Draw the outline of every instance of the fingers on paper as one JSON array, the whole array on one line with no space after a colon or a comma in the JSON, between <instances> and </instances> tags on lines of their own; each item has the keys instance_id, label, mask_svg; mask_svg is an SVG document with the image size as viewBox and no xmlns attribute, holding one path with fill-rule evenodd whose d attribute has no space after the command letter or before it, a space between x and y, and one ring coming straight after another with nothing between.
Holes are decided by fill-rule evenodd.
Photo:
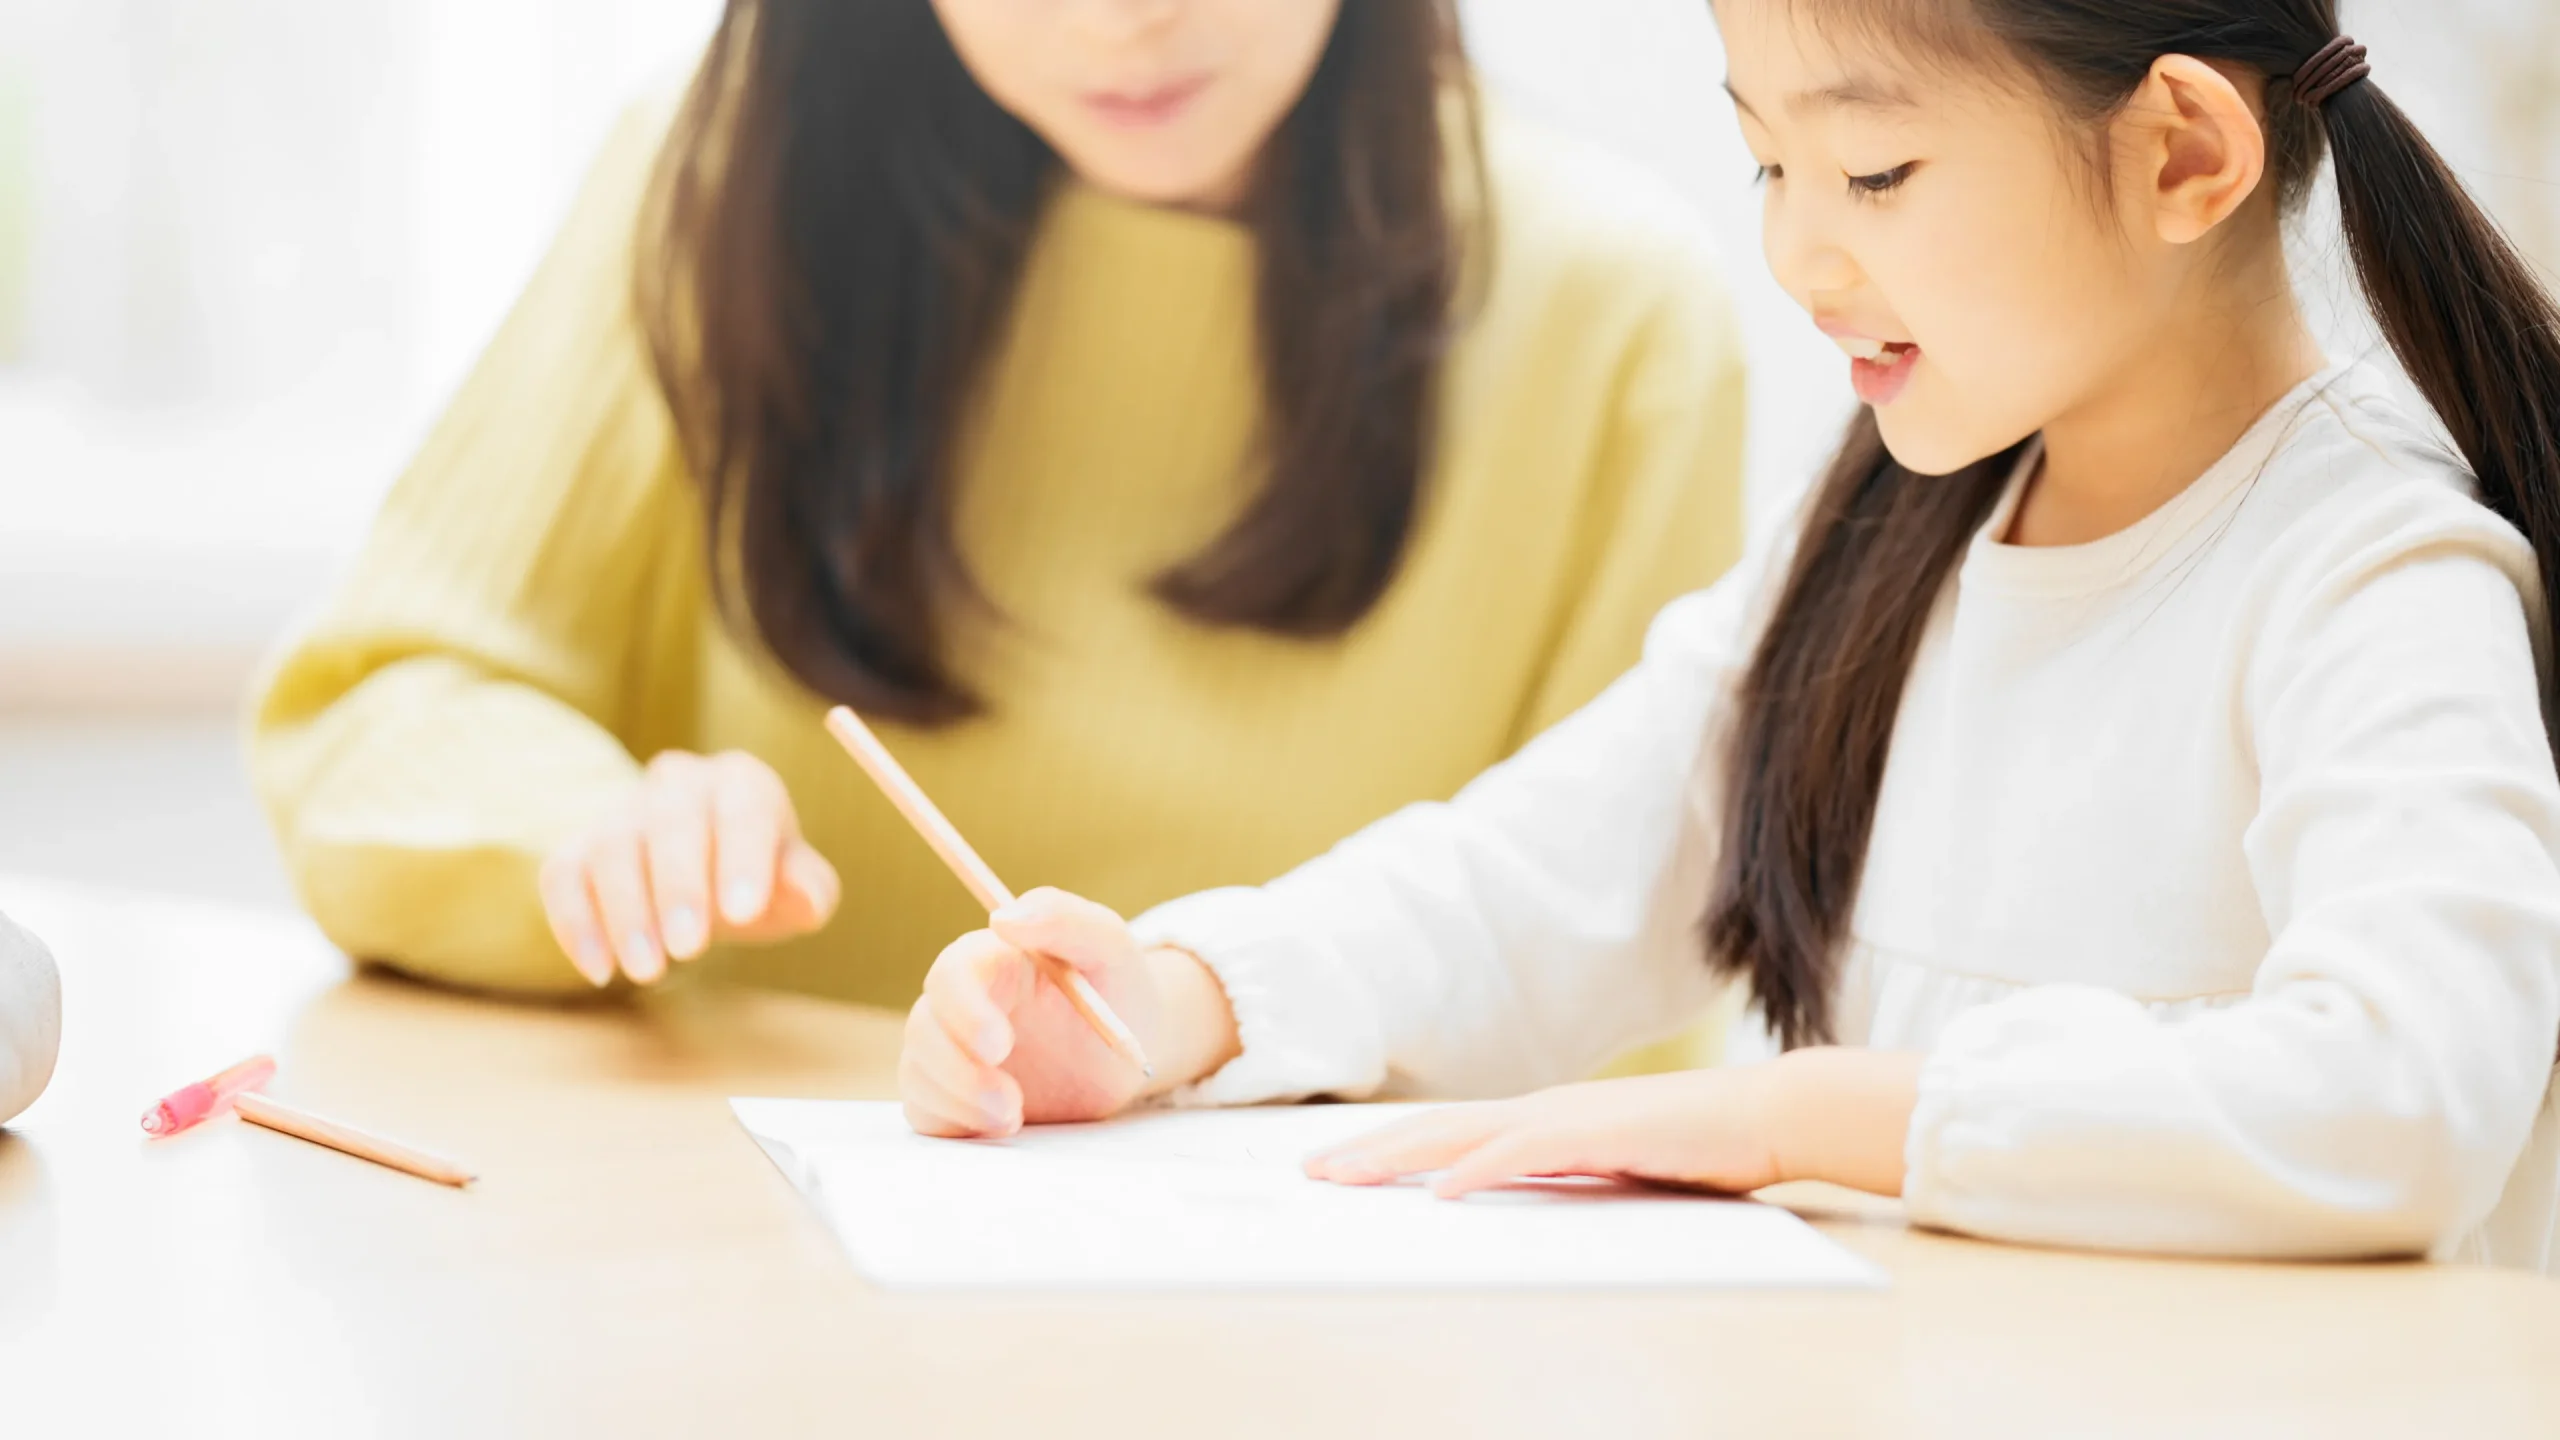
<instances>
[{"instance_id":1,"label":"fingers on paper","mask_svg":"<svg viewBox=\"0 0 2560 1440\"><path fill-rule=\"evenodd\" d=\"M1433 1183L1433 1193L1449 1200L1530 1177L1608 1173L1609 1167L1595 1166L1586 1156L1589 1136L1548 1126L1527 1125L1505 1129L1446 1165Z\"/></svg>"},{"instance_id":2,"label":"fingers on paper","mask_svg":"<svg viewBox=\"0 0 2560 1440\"><path fill-rule=\"evenodd\" d=\"M1370 1132L1307 1159L1304 1168L1309 1177L1345 1184L1362 1185L1384 1184L1409 1176L1447 1168L1501 1132L1508 1120L1508 1107L1497 1104L1471 1104L1436 1109Z\"/></svg>"}]
</instances>

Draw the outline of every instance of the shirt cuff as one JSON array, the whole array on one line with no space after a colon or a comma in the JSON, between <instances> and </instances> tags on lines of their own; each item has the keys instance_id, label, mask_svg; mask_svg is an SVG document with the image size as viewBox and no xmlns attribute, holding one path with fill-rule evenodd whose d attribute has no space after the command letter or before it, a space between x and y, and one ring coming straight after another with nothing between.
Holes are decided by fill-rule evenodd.
<instances>
[{"instance_id":1,"label":"shirt cuff","mask_svg":"<svg viewBox=\"0 0 2560 1440\"><path fill-rule=\"evenodd\" d=\"M1923 1067L1905 1149L1904 1208L1914 1222L1949 1230L2035 1239L2024 1213L2080 1195L2096 1177L2074 1173L2086 1149L2140 1130L2143 1117L2129 1113L2123 1130L2062 1138L2052 1133L2058 1114L2092 1090L2107 1091L2106 1071L2138 1067L2142 1056L2121 1054L2111 1039L2149 1025L2138 1002L2095 987L2057 984L2040 986L1960 1014L1944 1026Z\"/></svg>"},{"instance_id":2,"label":"shirt cuff","mask_svg":"<svg viewBox=\"0 0 2560 1440\"><path fill-rule=\"evenodd\" d=\"M1131 928L1141 948L1173 947L1197 956L1219 980L1234 1014L1240 1046L1238 1057L1198 1082L1174 1092L1169 1103L1184 1106L1232 1106L1326 1095L1352 1099L1378 1090L1386 1078L1385 1048L1370 998L1332 947L1289 926L1287 908L1260 889L1234 888L1202 892L1158 907L1134 920Z\"/></svg>"}]
</instances>

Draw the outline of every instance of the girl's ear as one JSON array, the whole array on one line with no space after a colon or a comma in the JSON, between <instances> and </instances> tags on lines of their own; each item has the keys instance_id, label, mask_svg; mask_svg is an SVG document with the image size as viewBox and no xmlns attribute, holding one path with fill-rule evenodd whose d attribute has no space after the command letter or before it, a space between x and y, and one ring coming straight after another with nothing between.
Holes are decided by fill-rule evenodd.
<instances>
[{"instance_id":1,"label":"girl's ear","mask_svg":"<svg viewBox=\"0 0 2560 1440\"><path fill-rule=\"evenodd\" d=\"M2267 142L2261 121L2233 76L2215 65L2185 55L2160 57L2121 113L2118 123L2119 153L2140 190L2127 190L2127 200L2148 204L2152 226L2161 240L2172 245L2190 245L2214 231L2260 189L2267 165Z\"/></svg>"}]
</instances>

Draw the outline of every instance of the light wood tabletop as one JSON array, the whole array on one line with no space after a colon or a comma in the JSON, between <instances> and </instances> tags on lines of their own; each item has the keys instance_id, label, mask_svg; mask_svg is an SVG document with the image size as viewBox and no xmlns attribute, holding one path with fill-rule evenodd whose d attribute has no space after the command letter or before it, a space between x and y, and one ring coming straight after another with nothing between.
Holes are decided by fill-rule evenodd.
<instances>
[{"instance_id":1,"label":"light wood tabletop","mask_svg":"<svg viewBox=\"0 0 2560 1440\"><path fill-rule=\"evenodd\" d=\"M2506 1272L2416 1265L2301 1267L2162 1262L2031 1251L1907 1231L1890 1206L1818 1190L1782 1197L1892 1274L1886 1293L1429 1296L929 1295L873 1290L727 1113L725 1095L887 1096L897 1040L892 1018L805 999L697 987L628 1006L521 1007L464 998L350 970L304 922L285 916L0 880L0 905L49 940L65 970L66 1050L54 1089L0 1143L0 1436L868 1436L1655 1435L2545 1437L2560 1434L2560 1283ZM154 1143L136 1119L159 1095L264 1048L281 1060L273 1094L476 1166L476 1188L449 1190L227 1119Z\"/></svg>"}]
</instances>

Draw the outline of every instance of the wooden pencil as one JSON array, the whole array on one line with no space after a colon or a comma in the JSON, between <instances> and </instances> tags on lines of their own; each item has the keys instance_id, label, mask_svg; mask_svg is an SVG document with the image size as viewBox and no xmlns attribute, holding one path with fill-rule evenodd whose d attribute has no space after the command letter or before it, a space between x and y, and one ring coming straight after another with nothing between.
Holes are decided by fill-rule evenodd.
<instances>
[{"instance_id":1,"label":"wooden pencil","mask_svg":"<svg viewBox=\"0 0 2560 1440\"><path fill-rule=\"evenodd\" d=\"M848 707L836 706L827 713L825 726L980 904L991 913L1012 903L1014 895L859 717ZM1065 995L1070 1004L1104 1042L1152 1079L1154 1071L1135 1035L1077 968L1055 956L1034 955L1047 978Z\"/></svg>"},{"instance_id":2,"label":"wooden pencil","mask_svg":"<svg viewBox=\"0 0 2560 1440\"><path fill-rule=\"evenodd\" d=\"M460 1188L472 1184L477 1176L453 1162L292 1107L252 1091L238 1095L233 1103L238 1114L246 1121L440 1184Z\"/></svg>"}]
</instances>

